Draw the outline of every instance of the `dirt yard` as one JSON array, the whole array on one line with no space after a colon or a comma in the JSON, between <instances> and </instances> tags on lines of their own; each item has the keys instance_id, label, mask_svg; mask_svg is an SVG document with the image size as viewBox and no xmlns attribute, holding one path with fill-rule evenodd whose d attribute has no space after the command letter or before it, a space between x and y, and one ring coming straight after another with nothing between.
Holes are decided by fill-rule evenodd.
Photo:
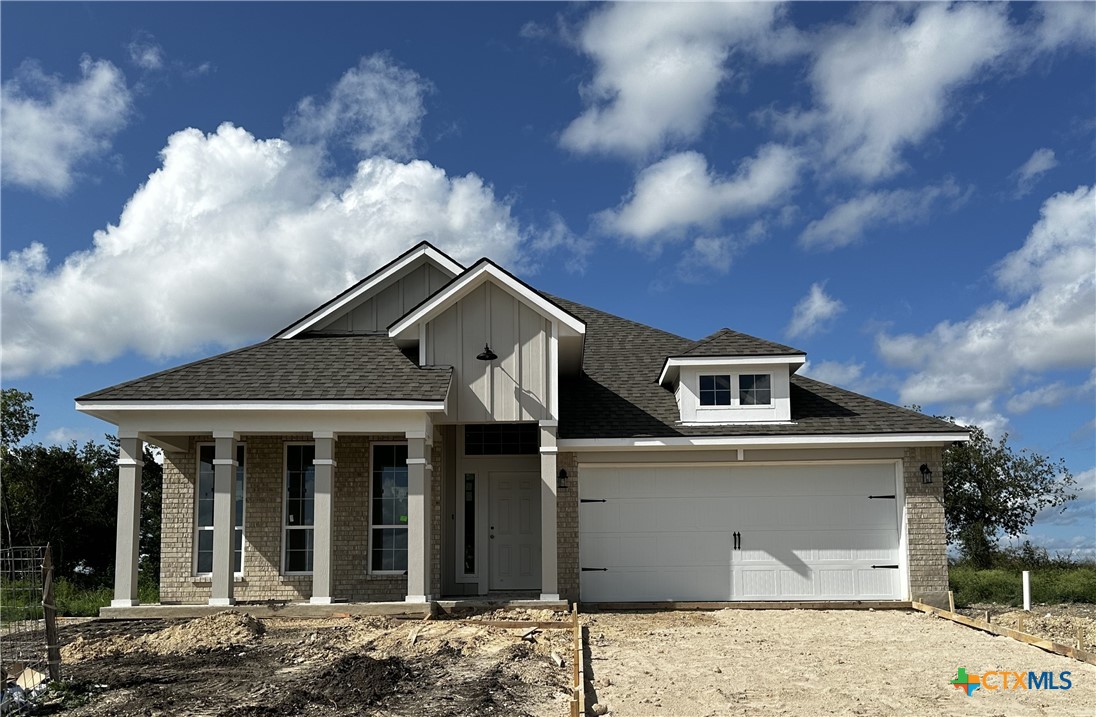
<instances>
[{"instance_id":1,"label":"dirt yard","mask_svg":"<svg viewBox=\"0 0 1096 717\"><path fill-rule=\"evenodd\" d=\"M983 621L987 616L992 624L1018 630L1022 619L1023 632L1069 646L1077 646L1086 651L1096 651L1096 605L1083 603L1054 605L1040 604L1033 605L1029 613L1011 606L988 603L971 605L956 612Z\"/></svg>"},{"instance_id":2,"label":"dirt yard","mask_svg":"<svg viewBox=\"0 0 1096 717\"><path fill-rule=\"evenodd\" d=\"M724 610L712 612L605 613L583 616L588 635L588 704L601 703L612 715L642 716L777 715L788 717L827 715L879 715L1092 716L1096 699L1096 667L1001 637L996 637L922 613L895 611ZM976 691L969 697L949 684L959 666L974 674L997 670L1071 672L1071 690Z\"/></svg>"},{"instance_id":3,"label":"dirt yard","mask_svg":"<svg viewBox=\"0 0 1096 717\"><path fill-rule=\"evenodd\" d=\"M569 658L571 630L545 630L535 635L536 642L522 641L523 629L509 629L457 620L399 621L387 618L279 619L257 620L235 611L189 621L92 622L62 630L63 680L70 685L63 701L46 712L69 715L165 716L270 717L287 715L344 716L352 715L419 716L493 715L557 717L568 714L570 663L558 668L551 653Z\"/></svg>"}]
</instances>

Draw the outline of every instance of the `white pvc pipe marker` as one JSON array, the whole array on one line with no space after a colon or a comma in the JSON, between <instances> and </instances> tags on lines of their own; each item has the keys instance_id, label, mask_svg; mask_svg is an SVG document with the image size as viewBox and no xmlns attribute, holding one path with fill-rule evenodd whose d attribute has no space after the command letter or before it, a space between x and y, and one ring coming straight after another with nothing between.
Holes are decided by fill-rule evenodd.
<instances>
[{"instance_id":1,"label":"white pvc pipe marker","mask_svg":"<svg viewBox=\"0 0 1096 717\"><path fill-rule=\"evenodd\" d=\"M1030 590L1030 571L1022 571L1023 593L1023 609L1026 611L1030 611L1031 607Z\"/></svg>"}]
</instances>

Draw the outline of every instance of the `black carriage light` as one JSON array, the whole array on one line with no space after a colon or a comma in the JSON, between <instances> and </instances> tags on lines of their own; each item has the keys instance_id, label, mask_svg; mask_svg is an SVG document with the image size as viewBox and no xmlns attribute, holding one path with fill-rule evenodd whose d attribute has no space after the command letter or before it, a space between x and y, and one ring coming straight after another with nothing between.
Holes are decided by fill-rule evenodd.
<instances>
[{"instance_id":1,"label":"black carriage light","mask_svg":"<svg viewBox=\"0 0 1096 717\"><path fill-rule=\"evenodd\" d=\"M921 474L923 484L931 484L933 481L932 476L932 472L926 464L922 464L919 469Z\"/></svg>"},{"instance_id":2,"label":"black carriage light","mask_svg":"<svg viewBox=\"0 0 1096 717\"><path fill-rule=\"evenodd\" d=\"M560 488L566 488L566 481L568 476L566 469L560 469L558 474L557 487Z\"/></svg>"},{"instance_id":3,"label":"black carriage light","mask_svg":"<svg viewBox=\"0 0 1096 717\"><path fill-rule=\"evenodd\" d=\"M496 354L492 351L487 343L485 343L484 351L477 355L476 359L482 361L492 361L498 358Z\"/></svg>"}]
</instances>

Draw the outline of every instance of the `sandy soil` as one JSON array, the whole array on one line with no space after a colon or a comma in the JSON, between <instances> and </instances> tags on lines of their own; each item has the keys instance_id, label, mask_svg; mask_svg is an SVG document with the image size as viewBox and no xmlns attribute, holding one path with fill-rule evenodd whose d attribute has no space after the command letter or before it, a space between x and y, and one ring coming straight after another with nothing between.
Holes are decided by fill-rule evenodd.
<instances>
[{"instance_id":1,"label":"sandy soil","mask_svg":"<svg viewBox=\"0 0 1096 717\"><path fill-rule=\"evenodd\" d=\"M786 717L829 715L962 716L1093 715L1096 702L1096 667L1042 651L1007 638L993 636L925 614L901 611L770 611L724 610L713 612L614 613L584 615L588 637L588 706L598 702L609 707L609 714L634 716L780 715ZM969 697L949 684L960 665L975 675L994 670L1071 672L1071 690L976 691Z\"/></svg>"},{"instance_id":2,"label":"sandy soil","mask_svg":"<svg viewBox=\"0 0 1096 717\"><path fill-rule=\"evenodd\" d=\"M522 640L523 629L509 629L454 620L402 621L376 617L319 620L255 619L239 613L227 612L190 621L91 622L62 632L63 679L71 686L43 713L81 716L158 717L162 716L259 717L298 715L330 717L360 715L447 717L461 715L497 715L560 717L568 713L570 666L557 667L550 654L569 655L571 630L547 630L538 634L535 644Z\"/></svg>"},{"instance_id":3,"label":"sandy soil","mask_svg":"<svg viewBox=\"0 0 1096 717\"><path fill-rule=\"evenodd\" d=\"M1077 647L1089 651L1096 651L1096 605L1083 603L1051 605L1035 603L1029 613L1011 606L987 603L972 605L967 608L957 609L958 613L977 619L984 619L988 616L990 623L1018 630L1021 619L1024 632L1065 645Z\"/></svg>"}]
</instances>

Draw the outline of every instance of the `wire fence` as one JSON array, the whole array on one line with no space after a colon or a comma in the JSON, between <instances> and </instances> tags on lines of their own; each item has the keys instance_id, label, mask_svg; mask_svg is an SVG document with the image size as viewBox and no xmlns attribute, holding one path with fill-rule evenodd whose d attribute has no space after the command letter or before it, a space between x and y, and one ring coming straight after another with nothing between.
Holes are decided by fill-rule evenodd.
<instances>
[{"instance_id":1,"label":"wire fence","mask_svg":"<svg viewBox=\"0 0 1096 717\"><path fill-rule=\"evenodd\" d=\"M30 708L34 701L44 694L48 680L60 680L60 661L53 591L52 553L50 545L9 547L0 549L0 667L4 680L0 700L0 715L17 714Z\"/></svg>"}]
</instances>

